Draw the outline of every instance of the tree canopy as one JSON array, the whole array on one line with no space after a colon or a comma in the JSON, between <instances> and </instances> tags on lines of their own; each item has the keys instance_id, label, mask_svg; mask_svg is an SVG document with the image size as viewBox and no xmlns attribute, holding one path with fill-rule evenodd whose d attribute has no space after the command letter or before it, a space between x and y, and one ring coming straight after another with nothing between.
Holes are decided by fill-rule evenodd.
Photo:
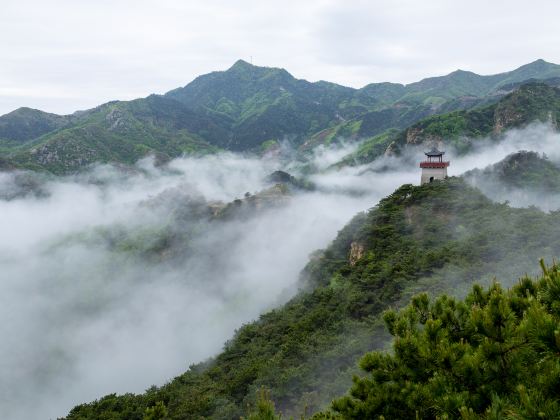
<instances>
[{"instance_id":1,"label":"tree canopy","mask_svg":"<svg viewBox=\"0 0 560 420\"><path fill-rule=\"evenodd\" d=\"M369 375L356 378L348 396L335 400L332 405L333 413L318 414L314 418L376 418L491 419L560 418L560 266L556 264L547 269L541 259L543 274L536 282L527 277L522 278L517 285L506 291L497 282L486 289L476 285L463 301L444 294L432 301L426 293L415 296L407 307L398 312L388 310L384 316L386 326L394 338L391 352L369 352L360 360L360 367Z\"/></svg>"}]
</instances>

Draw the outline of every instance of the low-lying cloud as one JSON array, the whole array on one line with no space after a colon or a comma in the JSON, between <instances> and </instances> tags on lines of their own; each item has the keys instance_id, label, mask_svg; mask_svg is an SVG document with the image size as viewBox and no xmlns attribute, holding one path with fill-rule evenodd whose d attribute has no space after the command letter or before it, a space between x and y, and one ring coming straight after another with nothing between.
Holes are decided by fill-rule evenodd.
<instances>
[{"instance_id":1,"label":"low-lying cloud","mask_svg":"<svg viewBox=\"0 0 560 420\"><path fill-rule=\"evenodd\" d=\"M129 170L101 165L80 176L57 178L21 173L2 174L0 181L0 232L1 293L0 298L0 334L4 337L0 350L0 407L6 418L21 419L63 416L73 405L113 392L141 392L152 384L161 384L195 364L216 353L237 328L294 294L298 275L312 251L325 246L355 213L373 206L379 197L313 192L295 194L289 201L243 219L215 220L193 213L215 201L228 202L266 188L265 178L279 164L227 154L196 159L177 159L163 169L146 160ZM180 242L170 247L173 256L149 252L144 256L142 247L156 246L162 231L173 234L181 230Z\"/></svg>"},{"instance_id":2,"label":"low-lying cloud","mask_svg":"<svg viewBox=\"0 0 560 420\"><path fill-rule=\"evenodd\" d=\"M403 183L419 183L419 169L400 159L384 159L366 166L323 171L309 177L317 190L295 192L288 201L256 213L250 217L214 220L204 212L215 201L227 202L267 188L266 175L281 167L279 162L224 154L197 158L176 159L164 167L157 167L149 160L140 161L133 169L100 165L79 176L55 177L18 172L0 174L0 331L0 410L7 419L51 418L64 415L73 406L113 392L140 392L153 384L161 385L193 364L216 354L235 330L268 309L282 303L296 292L298 276L312 251L326 246L353 215L372 206ZM465 157L455 157L450 149L450 176L493 163L515 151L536 149L560 160L554 144L560 139L549 127L537 126L510 133L504 142L479 149ZM323 150L313 157L313 167L323 170L356 146L334 150ZM421 158L421 150L416 150L413 161ZM375 170L390 165L394 170Z\"/></svg>"}]
</instances>

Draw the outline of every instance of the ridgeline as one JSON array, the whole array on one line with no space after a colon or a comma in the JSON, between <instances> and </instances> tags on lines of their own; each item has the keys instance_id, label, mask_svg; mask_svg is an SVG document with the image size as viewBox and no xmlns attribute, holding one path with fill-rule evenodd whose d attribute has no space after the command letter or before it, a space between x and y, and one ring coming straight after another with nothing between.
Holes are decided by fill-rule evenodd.
<instances>
[{"instance_id":1,"label":"ridgeline","mask_svg":"<svg viewBox=\"0 0 560 420\"><path fill-rule=\"evenodd\" d=\"M109 162L130 164L147 155L154 154L164 161L182 155L198 155L223 150L260 154L279 149L283 141L303 153L318 145L342 141L367 140L358 154L345 160L346 163L365 163L386 152L397 152L403 145L447 137L459 148L466 149L466 136L482 136L536 120L557 121L559 102L556 87L560 84L560 66L538 60L510 72L489 76L460 71L410 84L377 83L354 89L323 81L313 83L295 78L283 69L254 66L241 60L228 69L200 76L184 87L173 90L164 95L154 95L130 101L113 101L88 110L62 116L23 107L0 117L0 169L7 170L15 168L49 171L57 174L72 173L98 162ZM519 87L528 83L531 87Z\"/></svg>"},{"instance_id":2,"label":"ridgeline","mask_svg":"<svg viewBox=\"0 0 560 420\"><path fill-rule=\"evenodd\" d=\"M330 407L331 400L347 393L353 374L359 374L357 362L364 353L387 348L392 340L384 325L383 314L387 309L404 307L411 297L422 291L435 295L446 293L462 298L467 295L473 283L491 284L493 277L513 281L535 267L539 258L550 259L560 253L560 213L542 213L534 208L520 209L492 202L461 179L451 178L445 181L420 186L404 185L369 211L358 215L343 229L327 249L315 253L302 274L300 293L284 306L264 314L256 321L241 327L215 358L194 366L162 387L152 387L143 394L108 395L94 402L77 406L68 414L67 419L140 419L152 412L166 413L166 419L206 418L231 419L247 415L262 387L268 389L278 411L286 415L307 416ZM347 417L359 418L359 403L341 399L336 408ZM476 405L465 396L466 406L477 410L486 405ZM362 362L362 367L371 370L378 366ZM401 337L401 332L393 328L388 331ZM351 391L356 399L360 397L355 388Z\"/></svg>"}]
</instances>

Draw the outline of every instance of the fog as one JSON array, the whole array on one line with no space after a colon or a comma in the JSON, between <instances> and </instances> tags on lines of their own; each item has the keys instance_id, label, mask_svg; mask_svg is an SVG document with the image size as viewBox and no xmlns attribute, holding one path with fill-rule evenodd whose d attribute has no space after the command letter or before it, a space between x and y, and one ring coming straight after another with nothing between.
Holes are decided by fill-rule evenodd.
<instances>
[{"instance_id":1,"label":"fog","mask_svg":"<svg viewBox=\"0 0 560 420\"><path fill-rule=\"evenodd\" d=\"M241 325L257 318L259 314L288 300L297 290L298 275L313 250L325 247L357 212L366 210L404 183L419 183L420 171L417 165L423 150L410 150L404 158L383 158L366 166L329 170L325 169L355 149L357 144L318 149L308 162L298 164L226 154L195 158L181 158L159 167L147 158L131 169L100 164L77 176L57 177L20 172L0 173L0 352L0 411L6 419L54 418L65 415L73 405L93 400L108 393L141 392L153 384L160 385L187 369L189 365L214 356ZM551 160L560 160L560 155L554 146L560 138L550 127L538 125L509 133L503 142L474 148L473 153L459 158L449 148L450 176L475 168L483 168L521 149L547 153ZM289 198L244 217L233 217L217 220L205 211L216 201L227 203L270 187L264 178L275 170L288 168L294 176L310 165L318 170L308 178L317 187L311 191L294 191ZM159 243L169 237L173 238L164 247Z\"/></svg>"},{"instance_id":2,"label":"fog","mask_svg":"<svg viewBox=\"0 0 560 420\"><path fill-rule=\"evenodd\" d=\"M131 169L100 165L79 176L56 178L20 173L3 173L0 179L0 233L0 264L1 270L0 323L0 407L4 417L16 419L50 418L64 415L73 406L112 392L141 392L154 383L160 385L187 369L189 365L215 355L237 328L290 297L296 290L296 281L311 252L326 245L355 213L370 207L394 186L386 185L381 193L364 181L363 189L372 193L363 195L327 192L296 193L289 200L245 218L218 221L194 213L214 201L229 202L268 187L263 179L280 165L278 161L247 158L226 154L196 159L178 159L161 169L147 159ZM182 232L185 243L170 246L172 255L151 256L135 249L137 241L149 248L166 226Z\"/></svg>"},{"instance_id":3,"label":"fog","mask_svg":"<svg viewBox=\"0 0 560 420\"><path fill-rule=\"evenodd\" d=\"M456 164L452 164L449 169L449 175L459 175L474 168L483 169L502 160L511 154L521 151L531 151L536 152L560 168L560 134L549 124L535 123L523 129L512 130L506 133L504 140L487 147L488 139L482 140L472 153L459 159ZM546 186L530 190L526 188L517 188L510 184L505 184L496 179L485 179L485 177L474 177L466 176L467 181L479 189L492 200L499 202L508 202L511 207L522 207L535 206L544 211L560 210L560 194L552 191L547 191Z\"/></svg>"}]
</instances>

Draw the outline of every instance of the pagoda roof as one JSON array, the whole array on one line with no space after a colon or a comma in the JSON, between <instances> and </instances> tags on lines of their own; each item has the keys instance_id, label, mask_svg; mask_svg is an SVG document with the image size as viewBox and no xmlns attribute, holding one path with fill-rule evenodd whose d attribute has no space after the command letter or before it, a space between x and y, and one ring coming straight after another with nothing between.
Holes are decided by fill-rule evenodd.
<instances>
[{"instance_id":1,"label":"pagoda roof","mask_svg":"<svg viewBox=\"0 0 560 420\"><path fill-rule=\"evenodd\" d=\"M437 156L441 156L446 152L440 151L436 148L438 147L433 147L430 151L426 152L425 153L426 156L431 157Z\"/></svg>"}]
</instances>

